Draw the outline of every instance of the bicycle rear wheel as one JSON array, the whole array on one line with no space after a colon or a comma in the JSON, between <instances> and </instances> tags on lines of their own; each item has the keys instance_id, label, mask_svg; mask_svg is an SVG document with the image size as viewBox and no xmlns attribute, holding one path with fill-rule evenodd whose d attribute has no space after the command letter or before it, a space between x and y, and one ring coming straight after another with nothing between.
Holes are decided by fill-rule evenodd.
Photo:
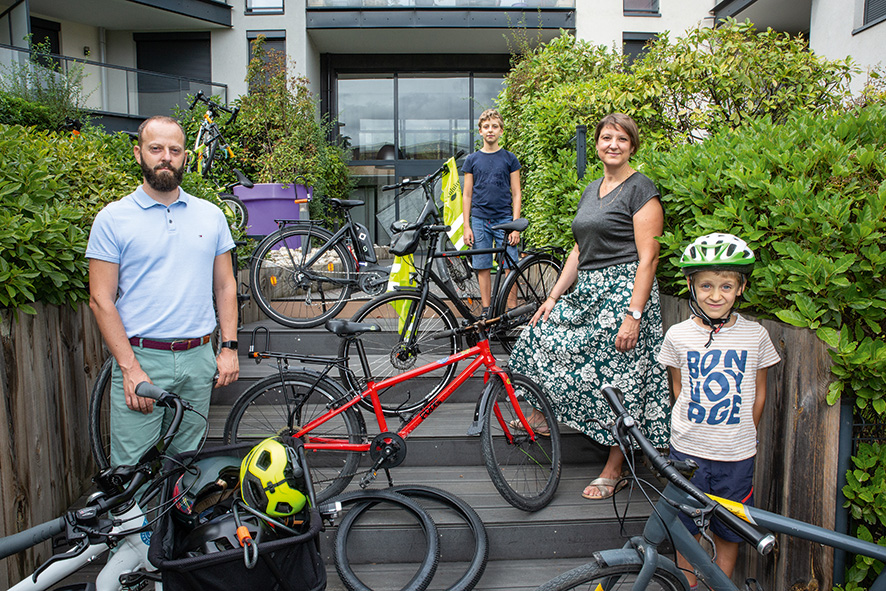
<instances>
[{"instance_id":1,"label":"bicycle rear wheel","mask_svg":"<svg viewBox=\"0 0 886 591\"><path fill-rule=\"evenodd\" d=\"M350 390L361 391L368 381L379 381L431 363L455 353L459 347L459 339L455 334L439 339L433 337L444 331L453 330L458 326L455 318L444 303L437 297L429 294L423 310L418 311L421 294L416 291L400 290L384 294L368 302L353 316L352 321L377 325L381 330L362 334L358 337L343 339L338 355L347 359L347 369L341 372L342 380ZM441 367L420 377L389 387L381 393L380 400L385 414L394 415L400 412L410 412L423 406L425 401L436 395L454 376L457 363ZM415 336L411 343L407 340L414 326ZM413 398L412 390L420 394Z\"/></svg>"},{"instance_id":2,"label":"bicycle rear wheel","mask_svg":"<svg viewBox=\"0 0 886 591\"><path fill-rule=\"evenodd\" d=\"M111 377L114 358L109 356L102 366L92 388L90 395L88 415L88 434L93 458L99 470L103 470L110 467L110 399Z\"/></svg>"},{"instance_id":3,"label":"bicycle rear wheel","mask_svg":"<svg viewBox=\"0 0 886 591\"><path fill-rule=\"evenodd\" d=\"M285 373L282 378L278 375L271 376L258 382L245 391L234 404L227 418L224 433L225 444L246 441L259 441L272 435L291 435L301 426L324 414L347 395L336 382L307 369L294 369ZM356 472L361 454L357 452L311 449L311 443L321 439L325 442L360 443L365 439L365 428L358 412L353 409L348 409L319 426L304 437L311 474L318 503L324 501L344 490Z\"/></svg>"},{"instance_id":4,"label":"bicycle rear wheel","mask_svg":"<svg viewBox=\"0 0 886 591\"><path fill-rule=\"evenodd\" d=\"M500 377L495 376L490 400L483 417L483 430L481 434L481 449L485 464L494 485L504 499L514 506L525 511L536 511L544 507L552 500L558 486L561 470L561 452L558 426L549 402L539 386L526 376L512 373L510 379L521 410L532 425L536 435L535 441L531 440L520 424L515 408ZM535 409L540 416L530 418Z\"/></svg>"},{"instance_id":5,"label":"bicycle rear wheel","mask_svg":"<svg viewBox=\"0 0 886 591\"><path fill-rule=\"evenodd\" d=\"M328 244L333 235L323 228L298 225L286 227L269 235L257 247L252 259L250 269L250 283L258 306L275 322L293 328L309 328L323 324L327 319L335 317L346 305L356 278L350 254L343 243Z\"/></svg>"},{"instance_id":6,"label":"bicycle rear wheel","mask_svg":"<svg viewBox=\"0 0 886 591\"><path fill-rule=\"evenodd\" d=\"M499 316L511 309L531 303L539 305L547 299L560 274L561 267L557 260L547 254L531 254L519 262L517 269L508 274L504 280L495 305L495 315ZM496 338L502 345L506 352L510 353L526 324L533 317L531 312L509 322L495 331Z\"/></svg>"},{"instance_id":7,"label":"bicycle rear wheel","mask_svg":"<svg viewBox=\"0 0 886 591\"><path fill-rule=\"evenodd\" d=\"M539 587L535 591L567 591L571 590L582 591L628 591L632 589L642 565L638 558L637 563L611 566L602 564L597 560L581 566L562 574ZM647 587L647 591L684 591L688 588L672 573L662 568L656 568Z\"/></svg>"},{"instance_id":8,"label":"bicycle rear wheel","mask_svg":"<svg viewBox=\"0 0 886 591\"><path fill-rule=\"evenodd\" d=\"M226 216L232 229L238 230L245 229L248 223L248 212L246 206L239 198L232 194L225 193L218 195L222 205L222 210Z\"/></svg>"}]
</instances>

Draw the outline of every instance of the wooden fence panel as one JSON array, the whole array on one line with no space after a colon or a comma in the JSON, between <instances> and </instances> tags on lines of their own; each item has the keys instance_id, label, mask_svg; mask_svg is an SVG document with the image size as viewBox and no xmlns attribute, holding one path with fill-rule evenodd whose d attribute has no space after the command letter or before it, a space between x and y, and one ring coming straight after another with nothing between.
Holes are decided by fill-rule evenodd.
<instances>
[{"instance_id":1,"label":"wooden fence panel","mask_svg":"<svg viewBox=\"0 0 886 591\"><path fill-rule=\"evenodd\" d=\"M755 505L766 510L830 529L834 527L837 492L837 466L839 443L839 405L829 406L826 399L831 363L826 346L809 330L792 327L778 322L763 320L762 324L767 330L783 361L768 371L766 406L758 431L759 441L755 469ZM777 548L770 556L761 557L744 545L734 579L742 582L748 577L755 577L764 588L773 590L833 588L833 549L779 535ZM689 317L688 300L662 296L663 322L665 329ZM809 585L813 578L817 584Z\"/></svg>"},{"instance_id":2,"label":"wooden fence panel","mask_svg":"<svg viewBox=\"0 0 886 591\"><path fill-rule=\"evenodd\" d=\"M0 423L3 427L0 439L0 498L4 499L0 513L0 524L3 534L16 532L61 515L87 488L95 469L91 456L87 434L88 393L101 362L101 338L87 306L76 309L37 305L37 315L13 314L7 311L0 312L0 326L2 330L2 353L0 357L0 388L4 403L0 408ZM1 562L0 567L0 584L17 582L50 556L51 550L48 542Z\"/></svg>"}]
</instances>

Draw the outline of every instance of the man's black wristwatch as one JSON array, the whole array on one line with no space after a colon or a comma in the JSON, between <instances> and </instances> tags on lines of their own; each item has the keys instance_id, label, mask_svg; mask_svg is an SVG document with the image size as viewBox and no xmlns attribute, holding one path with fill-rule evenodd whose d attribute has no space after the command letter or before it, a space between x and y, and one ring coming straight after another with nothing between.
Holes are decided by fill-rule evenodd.
<instances>
[{"instance_id":1,"label":"man's black wristwatch","mask_svg":"<svg viewBox=\"0 0 886 591\"><path fill-rule=\"evenodd\" d=\"M227 348L231 349L235 351L238 349L238 341L234 340L230 340L232 341L225 341L220 344L221 348Z\"/></svg>"}]
</instances>

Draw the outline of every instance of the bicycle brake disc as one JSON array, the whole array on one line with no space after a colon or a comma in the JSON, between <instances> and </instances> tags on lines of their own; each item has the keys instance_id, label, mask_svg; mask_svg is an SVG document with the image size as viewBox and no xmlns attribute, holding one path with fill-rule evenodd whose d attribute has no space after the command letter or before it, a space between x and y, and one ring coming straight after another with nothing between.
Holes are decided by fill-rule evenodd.
<instances>
[{"instance_id":1,"label":"bicycle brake disc","mask_svg":"<svg viewBox=\"0 0 886 591\"><path fill-rule=\"evenodd\" d=\"M392 350L390 356L391 365L398 370L404 371L415 367L417 358L417 352L415 351L415 347L409 347L406 343L400 342Z\"/></svg>"},{"instance_id":2,"label":"bicycle brake disc","mask_svg":"<svg viewBox=\"0 0 886 591\"><path fill-rule=\"evenodd\" d=\"M382 469L392 468L399 465L405 460L406 454L406 444L403 438L396 434L391 432L385 432L376 436L373 440L370 447L369 454L375 466L378 462L377 468Z\"/></svg>"}]
</instances>

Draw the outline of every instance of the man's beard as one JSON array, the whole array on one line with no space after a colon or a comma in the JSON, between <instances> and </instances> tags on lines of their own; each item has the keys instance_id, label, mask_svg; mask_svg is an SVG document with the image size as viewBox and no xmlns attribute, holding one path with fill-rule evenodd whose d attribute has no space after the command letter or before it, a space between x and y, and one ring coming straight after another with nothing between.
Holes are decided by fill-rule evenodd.
<instances>
[{"instance_id":1,"label":"man's beard","mask_svg":"<svg viewBox=\"0 0 886 591\"><path fill-rule=\"evenodd\" d=\"M173 168L171 164L167 163L162 163L153 169L144 164L144 160L140 159L140 164L143 174L145 180L150 187L156 191L161 192L170 192L178 188L182 181L185 165L177 169ZM172 174L161 174L157 171L164 169L172 171Z\"/></svg>"}]
</instances>

